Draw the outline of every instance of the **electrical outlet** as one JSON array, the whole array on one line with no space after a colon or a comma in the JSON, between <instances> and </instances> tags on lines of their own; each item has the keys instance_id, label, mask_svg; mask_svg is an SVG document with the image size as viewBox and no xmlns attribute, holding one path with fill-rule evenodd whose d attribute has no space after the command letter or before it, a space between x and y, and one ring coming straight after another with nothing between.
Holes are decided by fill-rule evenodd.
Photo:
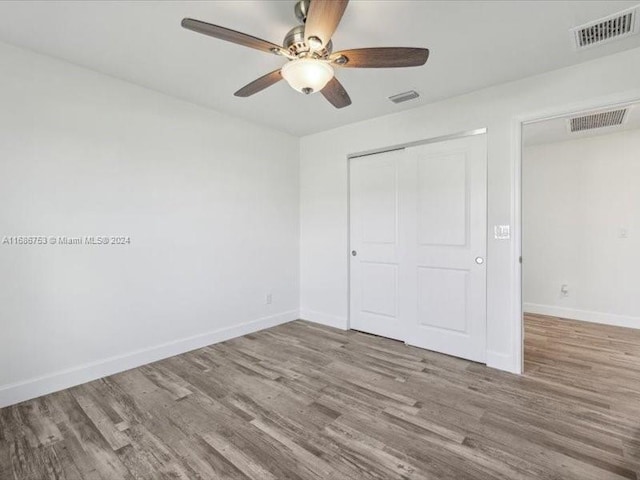
<instances>
[{"instance_id":1,"label":"electrical outlet","mask_svg":"<svg viewBox=\"0 0 640 480\"><path fill-rule=\"evenodd\" d=\"M562 297L568 297L569 295L569 286L566 284L562 284L561 287L560 292Z\"/></svg>"},{"instance_id":2,"label":"electrical outlet","mask_svg":"<svg viewBox=\"0 0 640 480\"><path fill-rule=\"evenodd\" d=\"M266 296L266 297L265 301L267 305L271 305L272 303L272 294L270 293L269 292Z\"/></svg>"},{"instance_id":3,"label":"electrical outlet","mask_svg":"<svg viewBox=\"0 0 640 480\"><path fill-rule=\"evenodd\" d=\"M620 227L618 230L618 237L622 239L625 239L629 237L628 229L624 227Z\"/></svg>"}]
</instances>

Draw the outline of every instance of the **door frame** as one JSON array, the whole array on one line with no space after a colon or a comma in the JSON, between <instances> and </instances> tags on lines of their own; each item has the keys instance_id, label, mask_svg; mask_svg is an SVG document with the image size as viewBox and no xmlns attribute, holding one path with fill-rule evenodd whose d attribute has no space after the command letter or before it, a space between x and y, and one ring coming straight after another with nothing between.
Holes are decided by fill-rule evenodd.
<instances>
[{"instance_id":1,"label":"door frame","mask_svg":"<svg viewBox=\"0 0 640 480\"><path fill-rule=\"evenodd\" d=\"M353 153L347 155L347 247L346 251L347 263L347 321L346 330L352 330L351 313L351 261L350 257L351 245L351 167L351 160L357 158L404 149L416 146L442 142L477 135L488 134L488 127L483 127L425 139L397 144ZM487 219L487 242L489 233L488 217ZM487 155L487 169L488 167L488 153ZM487 184L487 196L488 194L488 182ZM485 351L486 349L486 337L485 339Z\"/></svg>"},{"instance_id":2,"label":"door frame","mask_svg":"<svg viewBox=\"0 0 640 480\"><path fill-rule=\"evenodd\" d=\"M514 356L514 364L513 373L524 374L524 327L522 265L520 261L522 254L522 164L523 153L522 130L525 125L567 116L583 114L595 110L620 108L634 104L640 103L640 96L636 93L622 93L614 95L589 99L572 104L549 107L541 110L531 111L517 115L512 119L511 126L512 162L512 218L513 223L511 243L512 282L512 289L513 309L512 316L514 328L512 341Z\"/></svg>"}]
</instances>

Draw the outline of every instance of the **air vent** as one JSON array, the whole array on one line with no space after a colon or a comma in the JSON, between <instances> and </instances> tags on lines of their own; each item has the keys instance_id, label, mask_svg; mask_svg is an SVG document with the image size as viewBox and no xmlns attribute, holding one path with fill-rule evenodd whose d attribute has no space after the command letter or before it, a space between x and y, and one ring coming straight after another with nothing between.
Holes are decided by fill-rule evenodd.
<instances>
[{"instance_id":1,"label":"air vent","mask_svg":"<svg viewBox=\"0 0 640 480\"><path fill-rule=\"evenodd\" d=\"M635 34L638 30L637 19L638 21L637 8L627 10L618 13L572 29L577 49L582 49L597 45L599 45Z\"/></svg>"},{"instance_id":2,"label":"air vent","mask_svg":"<svg viewBox=\"0 0 640 480\"><path fill-rule=\"evenodd\" d=\"M415 91L411 90L412 91L409 91L394 95L388 98L392 101L392 102L397 104L401 103L418 98L419 97L419 93Z\"/></svg>"},{"instance_id":3,"label":"air vent","mask_svg":"<svg viewBox=\"0 0 640 480\"><path fill-rule=\"evenodd\" d=\"M609 127L620 125L624 122L627 110L628 109L620 109L611 111L596 113L569 119L570 132L579 132L587 130Z\"/></svg>"}]
</instances>

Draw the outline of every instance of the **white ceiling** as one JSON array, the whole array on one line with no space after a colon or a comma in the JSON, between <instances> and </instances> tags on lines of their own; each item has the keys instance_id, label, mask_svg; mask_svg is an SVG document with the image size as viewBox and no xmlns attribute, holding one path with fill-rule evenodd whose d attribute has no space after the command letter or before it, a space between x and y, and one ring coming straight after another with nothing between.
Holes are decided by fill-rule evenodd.
<instances>
[{"instance_id":1,"label":"white ceiling","mask_svg":"<svg viewBox=\"0 0 640 480\"><path fill-rule=\"evenodd\" d=\"M207 37L181 28L180 20L187 16L241 31L278 43L296 22L293 12L294 1L51 1L0 2L0 40L47 54L184 99L298 135L303 135L406 109L492 85L559 68L623 50L640 46L640 35L580 52L574 51L568 30L572 27L632 6L635 1L439 1L351 1L334 39L335 50L371 46L413 46L430 48L431 56L426 66L417 68L373 70L342 69L337 75L350 94L354 104L341 110L335 109L319 95L303 96L282 82L250 98L235 98L232 93L248 82L282 65L282 58ZM410 89L420 92L420 99L401 105L392 104L386 97Z\"/></svg>"},{"instance_id":2,"label":"white ceiling","mask_svg":"<svg viewBox=\"0 0 640 480\"><path fill-rule=\"evenodd\" d=\"M583 112L575 115L565 116L547 120L540 121L524 125L523 130L523 144L527 146L571 140L615 133L628 130L640 129L640 104L635 104L624 107L616 107L601 109L591 112ZM620 108L629 108L622 124L616 126L593 129L579 132L570 132L568 124L570 118L603 111L617 109Z\"/></svg>"}]
</instances>

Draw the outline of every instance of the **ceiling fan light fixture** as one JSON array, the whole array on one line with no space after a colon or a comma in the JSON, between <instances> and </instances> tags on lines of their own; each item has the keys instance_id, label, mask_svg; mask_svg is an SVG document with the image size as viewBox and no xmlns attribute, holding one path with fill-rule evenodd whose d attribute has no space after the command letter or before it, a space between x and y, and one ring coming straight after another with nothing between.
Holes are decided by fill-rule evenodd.
<instances>
[{"instance_id":1,"label":"ceiling fan light fixture","mask_svg":"<svg viewBox=\"0 0 640 480\"><path fill-rule=\"evenodd\" d=\"M307 94L321 91L334 76L334 70L327 62L315 59L305 58L290 61L284 65L281 71L282 76L294 90Z\"/></svg>"}]
</instances>

